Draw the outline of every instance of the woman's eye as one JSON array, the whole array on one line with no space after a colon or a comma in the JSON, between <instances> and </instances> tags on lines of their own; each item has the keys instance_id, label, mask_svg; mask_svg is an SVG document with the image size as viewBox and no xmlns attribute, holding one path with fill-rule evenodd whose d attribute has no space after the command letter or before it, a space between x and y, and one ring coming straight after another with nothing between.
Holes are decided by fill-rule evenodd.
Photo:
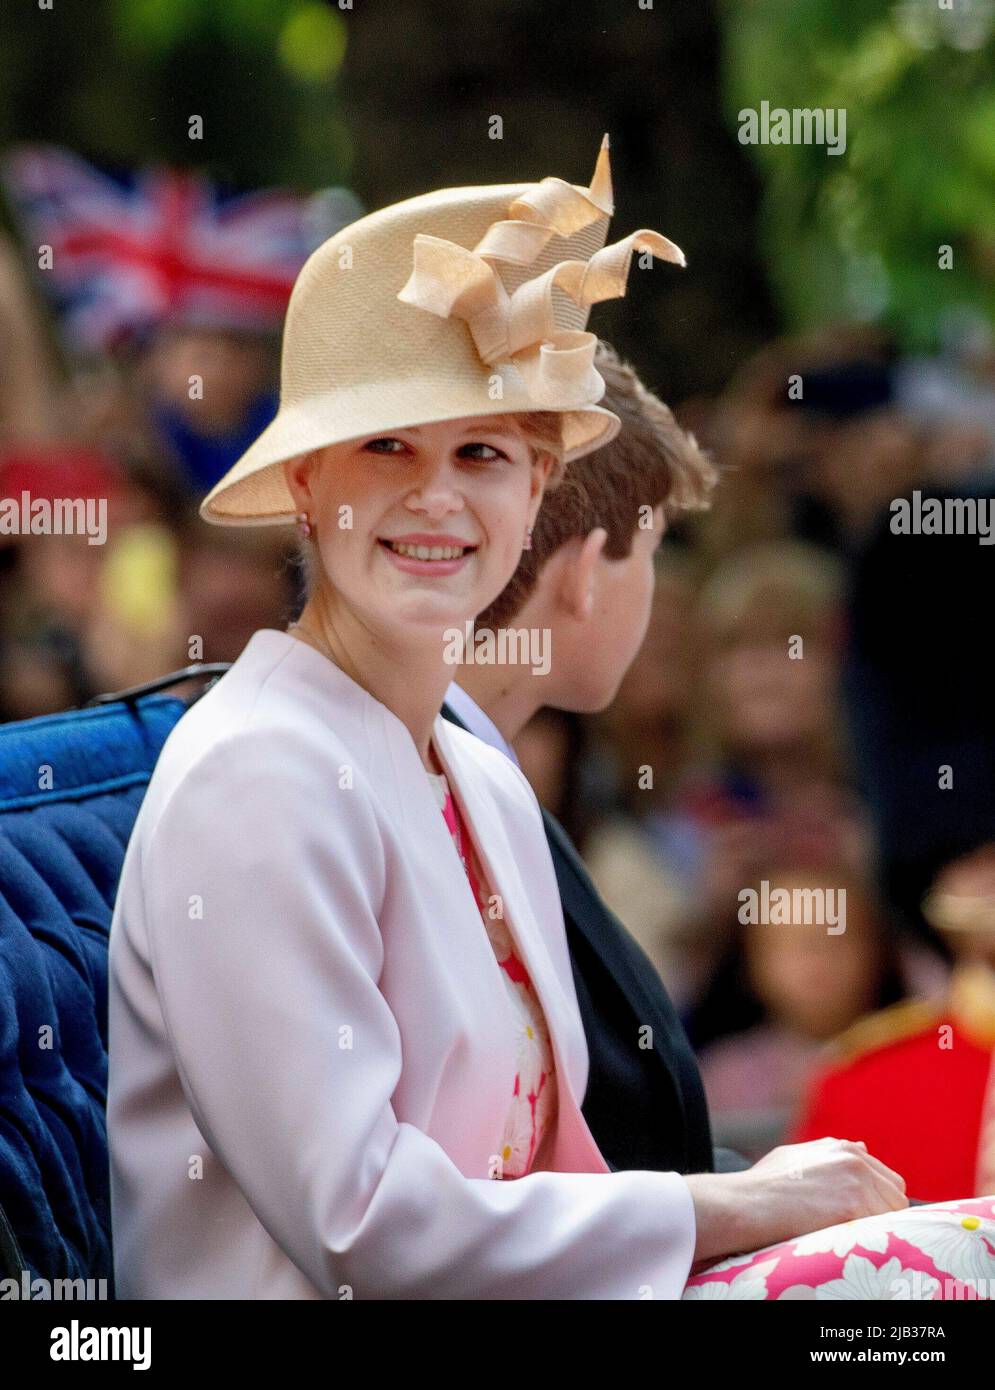
<instances>
[{"instance_id":1,"label":"woman's eye","mask_svg":"<svg viewBox=\"0 0 995 1390\"><path fill-rule=\"evenodd\" d=\"M506 454L492 446L479 442L466 444L460 448L460 454L482 461L490 461L496 458L508 458Z\"/></svg>"},{"instance_id":2,"label":"woman's eye","mask_svg":"<svg viewBox=\"0 0 995 1390\"><path fill-rule=\"evenodd\" d=\"M394 439L388 435L381 439L370 439L362 445L364 449L372 449L376 453L400 453L406 447L401 439ZM396 449L391 445L397 445Z\"/></svg>"},{"instance_id":3,"label":"woman's eye","mask_svg":"<svg viewBox=\"0 0 995 1390\"><path fill-rule=\"evenodd\" d=\"M458 451L460 456L483 462L488 462L498 459L507 459L508 455L493 446L478 441L462 445ZM397 455L408 452L408 445L403 441L395 437L385 436L369 440L363 446L363 450L385 455Z\"/></svg>"}]
</instances>

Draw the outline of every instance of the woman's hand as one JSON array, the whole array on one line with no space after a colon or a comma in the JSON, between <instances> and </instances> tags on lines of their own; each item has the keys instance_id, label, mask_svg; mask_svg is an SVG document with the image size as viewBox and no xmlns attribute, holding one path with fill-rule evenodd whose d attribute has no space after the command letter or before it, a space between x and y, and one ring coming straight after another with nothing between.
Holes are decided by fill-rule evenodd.
<instances>
[{"instance_id":1,"label":"woman's hand","mask_svg":"<svg viewBox=\"0 0 995 1390\"><path fill-rule=\"evenodd\" d=\"M695 1205L696 1231L695 1269L731 1254L749 1252L777 1242L857 1218L908 1207L904 1178L868 1153L864 1142L826 1138L799 1144L779 1146L746 1171L721 1174L693 1174L686 1178Z\"/></svg>"}]
</instances>

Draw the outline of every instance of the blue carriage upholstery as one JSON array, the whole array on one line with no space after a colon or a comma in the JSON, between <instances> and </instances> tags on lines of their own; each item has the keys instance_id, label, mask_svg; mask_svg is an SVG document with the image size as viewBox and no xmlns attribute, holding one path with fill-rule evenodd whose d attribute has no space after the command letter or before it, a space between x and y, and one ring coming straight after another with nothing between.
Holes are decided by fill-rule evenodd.
<instances>
[{"instance_id":1,"label":"blue carriage upholstery","mask_svg":"<svg viewBox=\"0 0 995 1390\"><path fill-rule=\"evenodd\" d=\"M0 1276L17 1276L21 1270L50 1279L103 1279L114 1296L106 1125L108 939L114 900L129 836L160 749L190 702L170 695L151 694L0 726Z\"/></svg>"}]
</instances>

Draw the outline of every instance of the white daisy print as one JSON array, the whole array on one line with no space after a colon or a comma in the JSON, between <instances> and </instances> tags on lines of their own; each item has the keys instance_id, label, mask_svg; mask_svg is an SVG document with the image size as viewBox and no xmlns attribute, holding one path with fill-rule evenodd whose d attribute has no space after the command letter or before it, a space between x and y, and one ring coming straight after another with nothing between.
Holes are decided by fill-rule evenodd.
<instances>
[{"instance_id":1,"label":"white daisy print","mask_svg":"<svg viewBox=\"0 0 995 1390\"><path fill-rule=\"evenodd\" d=\"M918 1290L920 1298L930 1301L939 1286L939 1281L923 1272L904 1267L898 1257L893 1257L877 1268L865 1257L851 1254L845 1261L840 1277L815 1286L815 1297L820 1300L894 1301L896 1297L896 1281L903 1281L907 1286Z\"/></svg>"},{"instance_id":2,"label":"white daisy print","mask_svg":"<svg viewBox=\"0 0 995 1390\"><path fill-rule=\"evenodd\" d=\"M894 1234L914 1245L930 1257L939 1270L963 1280L986 1280L995 1284L995 1221L983 1217L951 1211L916 1211L895 1227Z\"/></svg>"},{"instance_id":3,"label":"white daisy print","mask_svg":"<svg viewBox=\"0 0 995 1390\"><path fill-rule=\"evenodd\" d=\"M767 1296L766 1276L775 1268L779 1261L775 1259L758 1264L736 1276L730 1281L712 1281L686 1288L682 1296L682 1300L720 1300L731 1299L764 1301Z\"/></svg>"},{"instance_id":4,"label":"white daisy print","mask_svg":"<svg viewBox=\"0 0 995 1390\"><path fill-rule=\"evenodd\" d=\"M887 1212L871 1217L861 1218L845 1223L828 1227L801 1237L794 1242L794 1254L798 1256L810 1255L830 1252L842 1258L858 1245L869 1251L884 1253L887 1249L890 1233L888 1223L894 1219L895 1212Z\"/></svg>"}]
</instances>

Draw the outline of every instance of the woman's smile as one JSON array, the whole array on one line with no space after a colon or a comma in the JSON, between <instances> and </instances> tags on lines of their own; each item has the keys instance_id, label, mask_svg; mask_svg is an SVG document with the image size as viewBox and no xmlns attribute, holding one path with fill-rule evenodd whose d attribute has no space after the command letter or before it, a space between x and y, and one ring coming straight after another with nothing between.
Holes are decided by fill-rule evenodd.
<instances>
[{"instance_id":1,"label":"woman's smile","mask_svg":"<svg viewBox=\"0 0 995 1390\"><path fill-rule=\"evenodd\" d=\"M454 574L464 568L477 547L454 535L438 533L406 533L400 536L388 538L378 538L378 544L394 567L406 573L424 576L443 577Z\"/></svg>"}]
</instances>

